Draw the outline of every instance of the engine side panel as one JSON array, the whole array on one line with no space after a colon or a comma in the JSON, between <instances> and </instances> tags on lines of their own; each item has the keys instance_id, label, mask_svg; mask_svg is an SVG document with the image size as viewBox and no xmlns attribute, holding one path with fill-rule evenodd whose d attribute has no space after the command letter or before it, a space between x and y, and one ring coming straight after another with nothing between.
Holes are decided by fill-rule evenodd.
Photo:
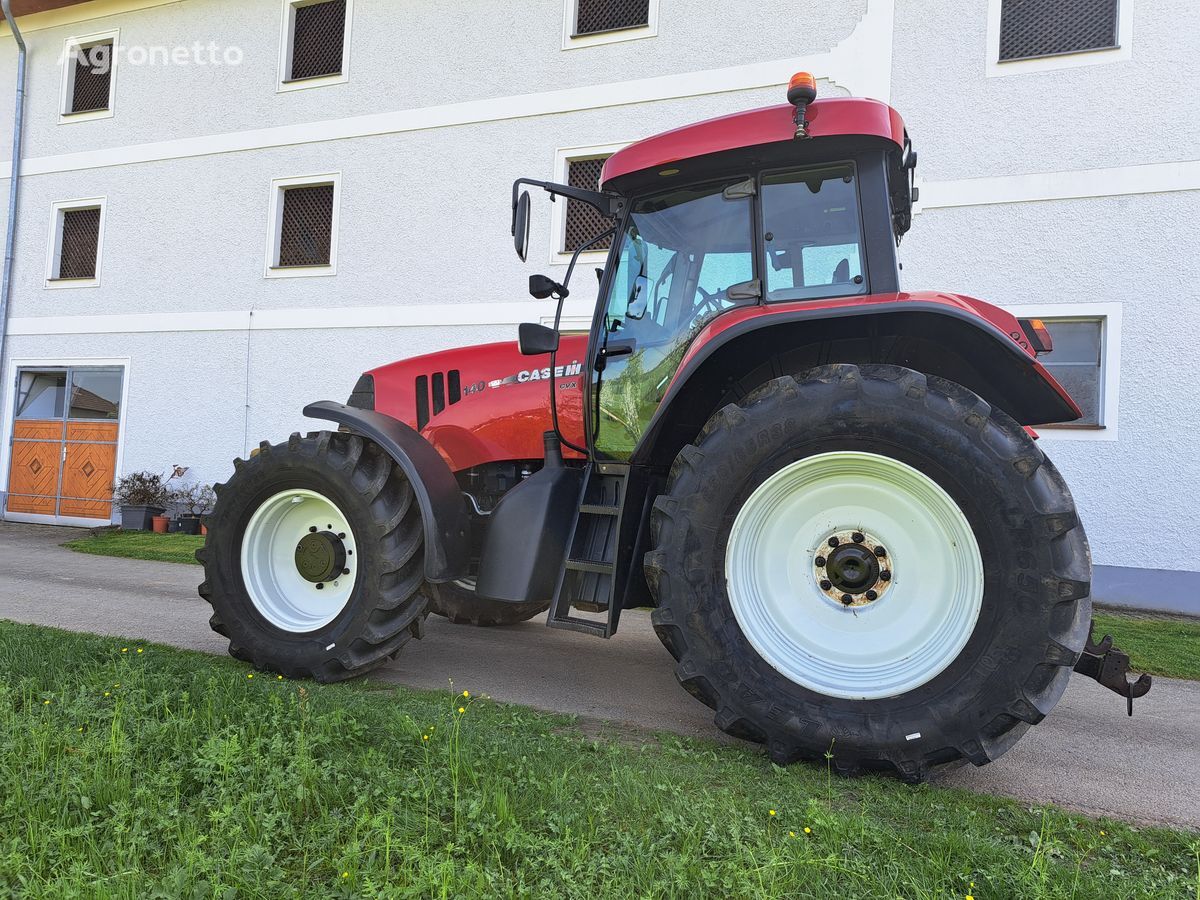
<instances>
[{"instance_id":1,"label":"engine side panel","mask_svg":"<svg viewBox=\"0 0 1200 900\"><path fill-rule=\"evenodd\" d=\"M583 401L585 393L587 336L579 335L563 336L553 374L550 370L550 356L523 356L514 341L454 349L393 363L370 371L375 383L375 409L415 428L434 446L455 472L496 461L541 459L544 454L542 434L552 428L549 378L555 376L560 427L565 438L580 445L584 444ZM565 450L565 457L579 456Z\"/></svg>"}]
</instances>

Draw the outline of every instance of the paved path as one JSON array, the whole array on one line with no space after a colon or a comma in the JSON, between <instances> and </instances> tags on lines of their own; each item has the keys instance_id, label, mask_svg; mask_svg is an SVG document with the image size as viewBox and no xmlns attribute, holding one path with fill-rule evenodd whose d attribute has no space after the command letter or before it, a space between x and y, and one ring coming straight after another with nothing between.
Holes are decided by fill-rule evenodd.
<instances>
[{"instance_id":1,"label":"paved path","mask_svg":"<svg viewBox=\"0 0 1200 900\"><path fill-rule=\"evenodd\" d=\"M1200 829L1200 683L1159 679L1130 720L1124 716L1122 700L1087 680L1076 677L1055 712L998 762L980 769L965 767L936 777L944 784L1146 823L1163 823ZM684 693L673 677L669 657L652 632L647 615L635 612L624 615L620 632L611 641L545 628L539 620L504 630L452 626L431 616L425 640L408 645L397 661L373 676L419 688L443 689L449 682L505 701L703 738L728 740L712 724L710 711ZM194 567L86 556L56 546L71 536L63 530L0 523L0 618L90 632L138 638L211 653L224 653L225 644L207 628L208 606L194 592L200 571Z\"/></svg>"}]
</instances>

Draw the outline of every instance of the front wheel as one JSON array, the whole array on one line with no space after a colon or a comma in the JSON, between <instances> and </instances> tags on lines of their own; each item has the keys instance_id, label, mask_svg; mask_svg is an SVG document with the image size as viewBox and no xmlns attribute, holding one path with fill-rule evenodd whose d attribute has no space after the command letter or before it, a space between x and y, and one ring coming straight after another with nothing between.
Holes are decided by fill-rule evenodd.
<instances>
[{"instance_id":1,"label":"front wheel","mask_svg":"<svg viewBox=\"0 0 1200 900\"><path fill-rule=\"evenodd\" d=\"M653 615L657 632L679 662L676 673L686 689L716 710L716 724L733 735L765 743L778 763L830 755L838 771L883 770L917 781L934 765L965 758L979 766L999 756L1057 704L1086 638L1090 611L1090 556L1069 492L1056 470L1019 425L960 385L898 367L834 365L771 381L745 399L718 412L674 463L666 492L656 503L646 570L660 605Z\"/></svg>"},{"instance_id":2,"label":"front wheel","mask_svg":"<svg viewBox=\"0 0 1200 900\"><path fill-rule=\"evenodd\" d=\"M210 627L229 639L231 655L285 675L333 682L361 675L393 658L410 638L420 635L429 602L420 589L424 575L423 527L411 485L389 456L376 444L351 434L319 432L274 446L264 443L249 461L237 461L232 479L218 487L218 503L208 522L208 538L196 557L205 565L205 580L199 592L213 607Z\"/></svg>"}]
</instances>

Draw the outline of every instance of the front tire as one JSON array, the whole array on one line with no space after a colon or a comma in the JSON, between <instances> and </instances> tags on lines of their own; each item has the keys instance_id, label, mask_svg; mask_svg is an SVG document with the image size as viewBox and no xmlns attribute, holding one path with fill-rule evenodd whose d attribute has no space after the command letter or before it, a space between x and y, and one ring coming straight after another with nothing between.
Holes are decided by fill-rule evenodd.
<instances>
[{"instance_id":1,"label":"front tire","mask_svg":"<svg viewBox=\"0 0 1200 900\"><path fill-rule=\"evenodd\" d=\"M411 485L389 456L374 443L352 434L322 432L303 437L295 433L284 445L263 444L249 461L236 460L234 476L218 489L218 503L208 521L208 538L197 556L206 571L200 593L212 606L211 628L229 639L230 655L284 675L334 682L362 675L393 658L411 637L420 637L429 602L420 590L424 577L423 527Z\"/></svg>"},{"instance_id":2,"label":"front tire","mask_svg":"<svg viewBox=\"0 0 1200 900\"><path fill-rule=\"evenodd\" d=\"M832 365L767 383L738 404L721 409L677 459L652 517L653 550L646 557L647 576L659 602L653 621L659 636L678 661L677 677L689 692L716 710L717 726L736 736L764 743L779 764L831 755L834 769L845 774L879 769L916 782L935 765L965 759L979 766L998 757L1057 704L1086 639L1090 612L1090 555L1069 492L1056 470L1017 423L958 384L895 366Z\"/></svg>"}]
</instances>

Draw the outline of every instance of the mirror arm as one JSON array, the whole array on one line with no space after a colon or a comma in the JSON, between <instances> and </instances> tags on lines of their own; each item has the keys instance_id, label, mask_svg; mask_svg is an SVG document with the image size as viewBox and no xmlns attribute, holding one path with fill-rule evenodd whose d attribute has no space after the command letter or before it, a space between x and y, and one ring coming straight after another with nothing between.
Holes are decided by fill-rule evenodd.
<instances>
[{"instance_id":1,"label":"mirror arm","mask_svg":"<svg viewBox=\"0 0 1200 900\"><path fill-rule=\"evenodd\" d=\"M579 201L591 206L607 217L616 218L624 211L626 203L624 198L614 194L580 188L556 183L525 178L520 178L513 183L513 208L515 212L521 186L525 185L542 188L553 196L562 196Z\"/></svg>"}]
</instances>

